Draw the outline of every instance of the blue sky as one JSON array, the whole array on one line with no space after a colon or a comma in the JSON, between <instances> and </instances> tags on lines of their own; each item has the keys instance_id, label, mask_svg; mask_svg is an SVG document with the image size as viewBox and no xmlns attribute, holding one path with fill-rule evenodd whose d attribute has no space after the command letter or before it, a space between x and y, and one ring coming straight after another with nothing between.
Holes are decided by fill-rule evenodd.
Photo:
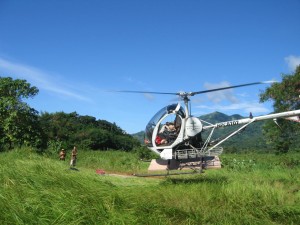
<instances>
[{"instance_id":1,"label":"blue sky","mask_svg":"<svg viewBox=\"0 0 300 225\"><path fill-rule=\"evenodd\" d=\"M134 133L143 130L153 115L163 107L176 101L173 96L107 92L107 90L130 90L168 92L189 91L197 91L229 85L234 85L274 79L280 82L282 74L291 73L300 62L300 0L258 0L250 1L230 0L226 1L216 0L209 1L199 0L180 1L176 0L101 0L68 0L36 1L0 0L0 76L25 79L40 90L37 96L27 101L32 107L41 112L76 112L81 115L88 115L115 123L128 133ZM247 117L251 111L254 115L262 115L272 111L271 103L259 104L259 95L268 85L254 86L199 95L192 98L192 114L197 116L215 111L219 111L229 115L237 113Z\"/></svg>"}]
</instances>

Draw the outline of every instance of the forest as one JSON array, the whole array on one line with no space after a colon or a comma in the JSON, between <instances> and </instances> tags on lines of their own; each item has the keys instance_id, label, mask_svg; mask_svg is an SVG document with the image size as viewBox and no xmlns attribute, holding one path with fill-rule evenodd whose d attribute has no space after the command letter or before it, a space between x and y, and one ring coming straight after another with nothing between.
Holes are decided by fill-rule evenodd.
<instances>
[{"instance_id":1,"label":"forest","mask_svg":"<svg viewBox=\"0 0 300 225\"><path fill-rule=\"evenodd\" d=\"M0 133L0 152L18 147L26 146L34 147L38 151L57 151L61 148L71 149L75 145L81 149L99 150L116 149L130 151L136 147L140 146L139 141L134 138L123 130L116 124L87 115L83 116L79 115L75 112L70 113L58 112L52 113L44 112L38 113L35 109L30 107L23 99L31 98L38 94L38 87L32 87L26 80L14 79L10 77L0 77Z\"/></svg>"}]
</instances>

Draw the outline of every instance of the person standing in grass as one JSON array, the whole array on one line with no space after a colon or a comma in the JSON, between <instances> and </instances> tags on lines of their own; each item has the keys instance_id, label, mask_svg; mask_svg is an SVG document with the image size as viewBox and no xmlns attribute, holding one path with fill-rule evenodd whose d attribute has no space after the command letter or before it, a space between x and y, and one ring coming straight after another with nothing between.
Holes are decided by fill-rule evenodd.
<instances>
[{"instance_id":1,"label":"person standing in grass","mask_svg":"<svg viewBox=\"0 0 300 225\"><path fill-rule=\"evenodd\" d=\"M77 150L75 146L74 147L71 152L71 159L70 166L72 167L76 166L77 154Z\"/></svg>"},{"instance_id":2,"label":"person standing in grass","mask_svg":"<svg viewBox=\"0 0 300 225\"><path fill-rule=\"evenodd\" d=\"M59 154L59 159L63 161L65 161L66 153L64 149L62 149Z\"/></svg>"}]
</instances>

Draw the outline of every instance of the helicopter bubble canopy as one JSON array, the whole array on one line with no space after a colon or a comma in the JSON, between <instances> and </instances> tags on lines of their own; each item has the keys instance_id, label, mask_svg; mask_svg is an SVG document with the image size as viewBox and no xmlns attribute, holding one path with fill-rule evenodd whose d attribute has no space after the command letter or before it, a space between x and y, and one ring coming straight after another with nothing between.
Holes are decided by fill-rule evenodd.
<instances>
[{"instance_id":1,"label":"helicopter bubble canopy","mask_svg":"<svg viewBox=\"0 0 300 225\"><path fill-rule=\"evenodd\" d=\"M165 107L158 111L147 124L145 132L146 134L146 139L145 141L148 146L149 147L156 146L155 142L155 138L158 132L162 129L163 123L167 120L172 121L174 124L176 129L180 129L181 123L183 118L185 118L185 112L184 108L178 103L176 104L172 104Z\"/></svg>"}]
</instances>

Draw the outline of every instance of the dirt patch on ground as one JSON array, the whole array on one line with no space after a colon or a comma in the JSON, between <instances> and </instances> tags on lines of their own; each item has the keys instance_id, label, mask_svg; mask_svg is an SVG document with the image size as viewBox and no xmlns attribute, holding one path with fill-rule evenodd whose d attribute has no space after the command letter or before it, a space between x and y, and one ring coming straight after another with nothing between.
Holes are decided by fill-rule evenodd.
<instances>
[{"instance_id":1,"label":"dirt patch on ground","mask_svg":"<svg viewBox=\"0 0 300 225\"><path fill-rule=\"evenodd\" d=\"M129 178L136 177L132 175L120 174L112 173L108 173L104 175L111 176L120 177L125 178Z\"/></svg>"},{"instance_id":2,"label":"dirt patch on ground","mask_svg":"<svg viewBox=\"0 0 300 225\"><path fill-rule=\"evenodd\" d=\"M113 176L118 177L122 177L124 178L135 177L131 174L122 173L114 172L109 172L108 170L108 172L102 169L97 169L96 172L96 174L100 175Z\"/></svg>"}]
</instances>

